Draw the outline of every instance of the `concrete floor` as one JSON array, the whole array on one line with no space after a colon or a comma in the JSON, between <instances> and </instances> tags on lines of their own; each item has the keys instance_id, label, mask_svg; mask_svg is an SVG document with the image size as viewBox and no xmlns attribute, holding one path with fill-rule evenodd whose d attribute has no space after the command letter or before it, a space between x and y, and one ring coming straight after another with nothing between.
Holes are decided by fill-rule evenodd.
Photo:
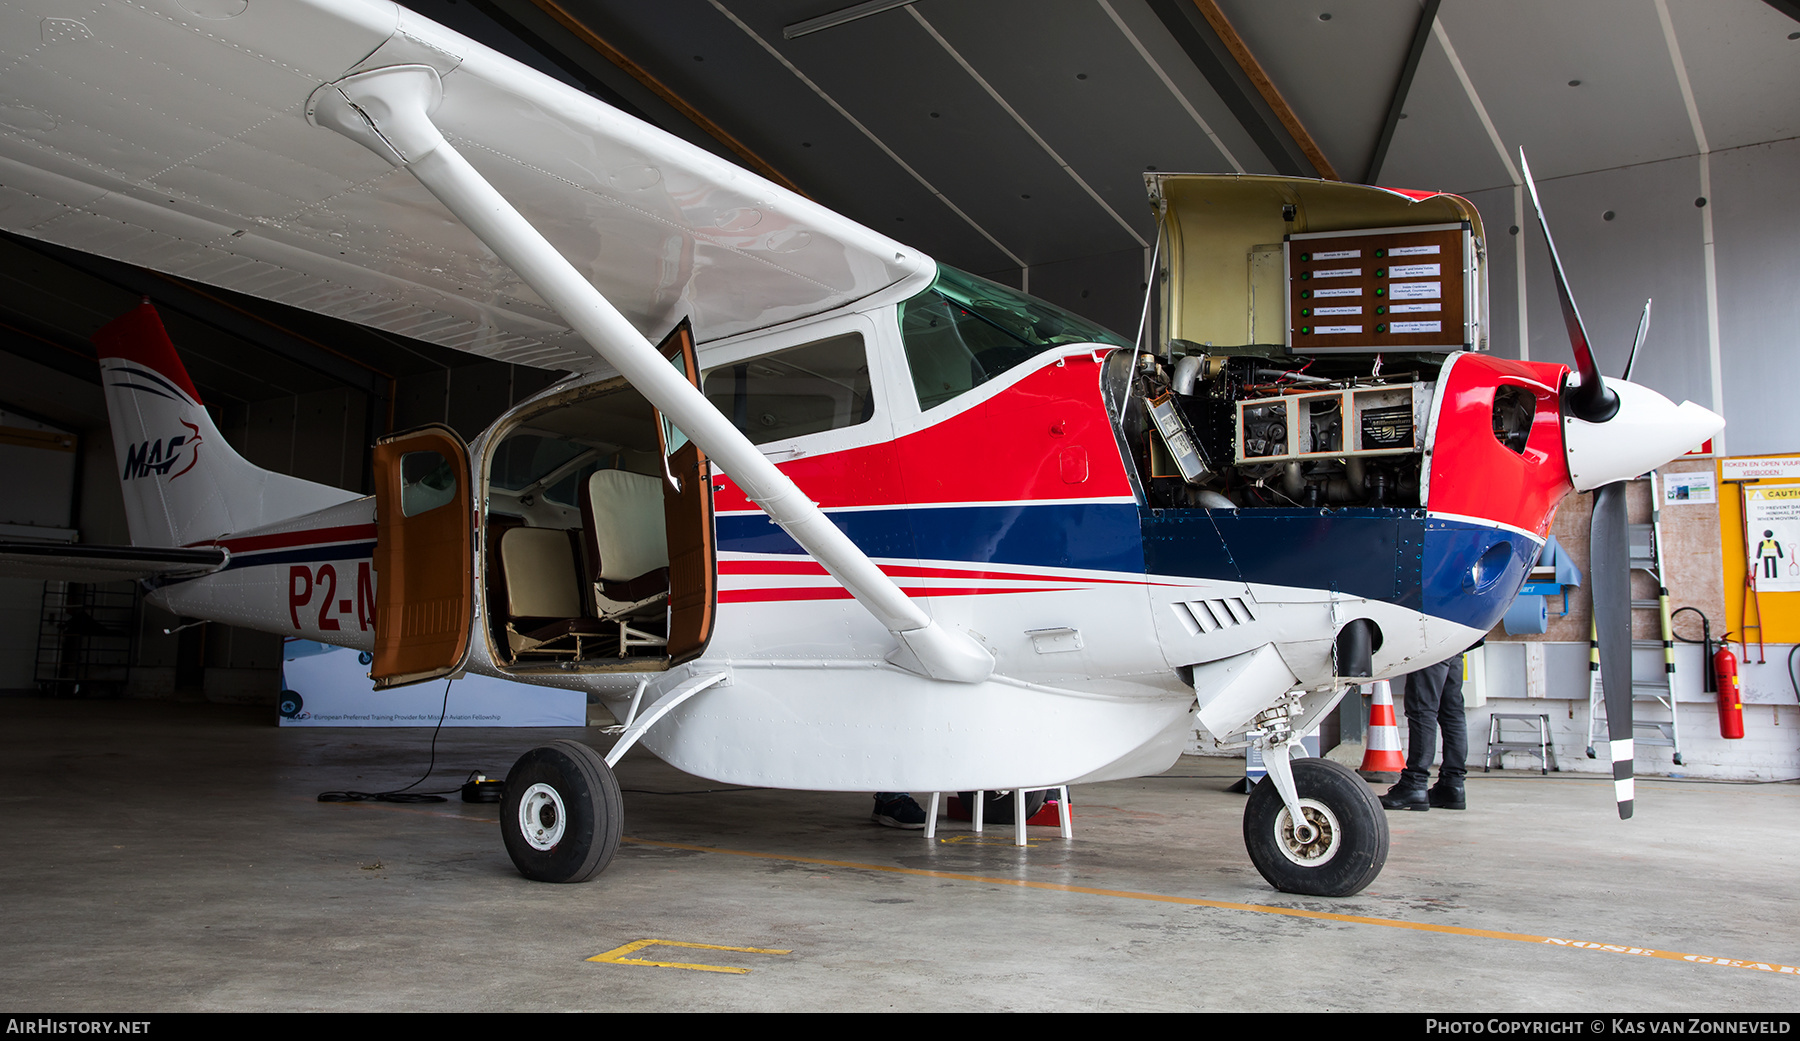
<instances>
[{"instance_id":1,"label":"concrete floor","mask_svg":"<svg viewBox=\"0 0 1800 1041\"><path fill-rule=\"evenodd\" d=\"M1800 1007L1800 975L1681 959L1683 955L1800 967L1800 930L1790 897L1800 860L1800 787L1640 780L1635 821L1617 821L1607 780L1529 773L1473 775L1467 812L1392 813L1393 849L1384 874L1363 895L1343 900L1293 898L1268 889L1246 858L1228 761L1187 759L1163 777L1077 787L1075 841L1035 828L1031 849L1010 846L1010 829L978 839L954 822L936 840L868 824L868 796L759 790L691 794L711 786L637 753L621 763L627 841L609 869L588 885L550 886L520 879L500 846L494 805L318 804L322 789L399 787L425 766L430 731L276 729L267 710L155 702L59 702L0 699L0 745L9 774L0 791L0 1006L17 1011L337 1010L1110 1010L1781 1011ZM438 739L439 788L477 767L502 776L518 753L570 731L450 730ZM777 954L656 946L620 957L745 967L745 975L587 960L646 939L791 951Z\"/></svg>"}]
</instances>

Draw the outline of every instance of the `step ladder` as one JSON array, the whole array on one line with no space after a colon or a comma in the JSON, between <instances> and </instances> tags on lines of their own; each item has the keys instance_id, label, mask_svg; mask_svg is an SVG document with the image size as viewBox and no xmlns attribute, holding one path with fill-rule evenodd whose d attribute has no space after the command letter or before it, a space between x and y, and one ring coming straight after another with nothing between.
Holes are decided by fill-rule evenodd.
<instances>
[{"instance_id":1,"label":"step ladder","mask_svg":"<svg viewBox=\"0 0 1800 1041\"><path fill-rule=\"evenodd\" d=\"M1657 472L1632 481L1648 481L1651 501L1651 523L1628 525L1629 564L1632 571L1642 571L1654 580L1658 596L1650 599L1631 599L1630 606L1634 620L1639 612L1657 612L1661 640L1632 640L1633 650L1661 648L1664 668L1657 680L1638 680L1635 666L1632 686L1635 747L1671 747L1673 765L1683 765L1675 703L1676 673L1674 643L1660 527L1660 487ZM1587 757L1596 759L1596 737L1603 739L1607 731L1597 632L1590 623L1590 691ZM1666 719L1646 719L1635 709L1638 702L1656 702L1667 715Z\"/></svg>"}]
</instances>

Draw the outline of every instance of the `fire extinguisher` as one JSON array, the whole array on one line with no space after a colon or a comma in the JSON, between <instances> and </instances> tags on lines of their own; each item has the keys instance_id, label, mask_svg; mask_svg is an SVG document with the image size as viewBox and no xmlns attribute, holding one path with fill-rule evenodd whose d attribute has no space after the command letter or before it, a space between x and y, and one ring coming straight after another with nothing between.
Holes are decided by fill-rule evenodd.
<instances>
[{"instance_id":1,"label":"fire extinguisher","mask_svg":"<svg viewBox=\"0 0 1800 1041\"><path fill-rule=\"evenodd\" d=\"M1740 739L1745 735L1737 657L1729 650L1728 638L1730 634L1726 634L1712 658L1712 666L1717 678L1717 701L1721 738Z\"/></svg>"},{"instance_id":2,"label":"fire extinguisher","mask_svg":"<svg viewBox=\"0 0 1800 1041\"><path fill-rule=\"evenodd\" d=\"M1703 613L1692 607L1683 607L1672 613L1671 618L1681 613L1691 611L1700 617L1703 627L1702 648L1708 666L1706 674L1704 693L1716 693L1721 737L1727 739L1740 739L1744 737L1744 729L1740 683L1738 673L1739 659L1729 649L1729 633L1724 634L1715 651L1710 634L1710 622ZM1677 634L1676 638L1688 643L1696 642L1681 637Z\"/></svg>"}]
</instances>

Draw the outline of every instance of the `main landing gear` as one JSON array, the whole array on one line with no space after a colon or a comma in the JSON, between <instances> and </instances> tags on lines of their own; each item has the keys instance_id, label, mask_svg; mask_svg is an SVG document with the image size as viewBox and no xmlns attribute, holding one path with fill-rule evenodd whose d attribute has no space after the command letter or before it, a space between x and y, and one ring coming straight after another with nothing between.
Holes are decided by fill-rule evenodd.
<instances>
[{"instance_id":1,"label":"main landing gear","mask_svg":"<svg viewBox=\"0 0 1800 1041\"><path fill-rule=\"evenodd\" d=\"M597 751L576 741L563 740L525 753L508 773L500 817L504 844L517 869L530 880L560 883L587 881L609 863L620 843L623 813L622 796L614 773Z\"/></svg>"}]
</instances>

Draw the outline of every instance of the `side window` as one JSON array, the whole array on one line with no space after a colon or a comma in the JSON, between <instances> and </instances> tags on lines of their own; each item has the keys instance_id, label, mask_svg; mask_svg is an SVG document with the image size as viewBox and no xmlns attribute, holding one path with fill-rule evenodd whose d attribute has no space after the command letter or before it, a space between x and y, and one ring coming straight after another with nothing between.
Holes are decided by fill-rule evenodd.
<instances>
[{"instance_id":1,"label":"side window","mask_svg":"<svg viewBox=\"0 0 1800 1041\"><path fill-rule=\"evenodd\" d=\"M435 451L404 453L401 458L401 512L404 517L413 517L454 501L456 490L456 473L447 459Z\"/></svg>"},{"instance_id":2,"label":"side window","mask_svg":"<svg viewBox=\"0 0 1800 1041\"><path fill-rule=\"evenodd\" d=\"M874 408L866 346L861 334L850 333L716 368L704 376L703 391L708 400L755 444L858 425L872 419Z\"/></svg>"}]
</instances>

